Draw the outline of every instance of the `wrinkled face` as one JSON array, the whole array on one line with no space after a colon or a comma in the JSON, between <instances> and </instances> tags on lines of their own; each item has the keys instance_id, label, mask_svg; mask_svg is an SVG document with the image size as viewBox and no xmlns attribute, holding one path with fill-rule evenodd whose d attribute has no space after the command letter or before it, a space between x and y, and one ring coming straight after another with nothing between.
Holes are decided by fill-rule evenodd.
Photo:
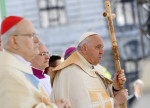
<instances>
[{"instance_id":1,"label":"wrinkled face","mask_svg":"<svg viewBox=\"0 0 150 108\"><path fill-rule=\"evenodd\" d=\"M18 54L24 58L25 60L30 61L31 61L33 57L39 53L38 46L39 48L39 40L37 36L38 35L34 35L32 34L36 34L35 28L34 28L33 24L29 21L25 19L24 19L17 25L18 27L18 29L16 34L14 34L16 40L15 43L16 46L14 47L17 48L17 54Z\"/></svg>"},{"instance_id":2,"label":"wrinkled face","mask_svg":"<svg viewBox=\"0 0 150 108\"><path fill-rule=\"evenodd\" d=\"M33 67L37 68L38 69L43 70L47 67L49 66L49 60L50 56L46 47L44 46L46 45L40 44L39 48L39 52L41 52L37 55L35 57L31 62Z\"/></svg>"},{"instance_id":3,"label":"wrinkled face","mask_svg":"<svg viewBox=\"0 0 150 108\"><path fill-rule=\"evenodd\" d=\"M85 47L85 55L86 59L89 63L93 65L97 65L100 61L102 57L103 53L104 55L103 46L104 48L103 40L97 35L91 35L93 36L89 36L89 41L87 45Z\"/></svg>"}]
</instances>

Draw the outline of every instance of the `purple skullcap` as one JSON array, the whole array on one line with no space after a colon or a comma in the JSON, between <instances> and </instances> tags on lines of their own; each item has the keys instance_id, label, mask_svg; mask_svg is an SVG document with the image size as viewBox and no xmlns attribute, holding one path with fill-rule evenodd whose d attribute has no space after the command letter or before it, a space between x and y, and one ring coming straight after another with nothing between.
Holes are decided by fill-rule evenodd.
<instances>
[{"instance_id":1,"label":"purple skullcap","mask_svg":"<svg viewBox=\"0 0 150 108\"><path fill-rule=\"evenodd\" d=\"M64 58L65 57L71 52L77 49L74 47L69 47L65 52Z\"/></svg>"}]
</instances>

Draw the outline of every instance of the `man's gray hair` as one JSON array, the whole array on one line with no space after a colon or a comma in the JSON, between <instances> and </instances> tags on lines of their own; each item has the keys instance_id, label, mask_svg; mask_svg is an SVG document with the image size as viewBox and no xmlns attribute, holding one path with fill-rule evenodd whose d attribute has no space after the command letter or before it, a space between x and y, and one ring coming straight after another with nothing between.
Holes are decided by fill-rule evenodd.
<instances>
[{"instance_id":1,"label":"man's gray hair","mask_svg":"<svg viewBox=\"0 0 150 108\"><path fill-rule=\"evenodd\" d=\"M90 38L88 37L86 38L78 44L77 49L77 51L80 51L81 50L81 46L85 44L85 45L89 45Z\"/></svg>"},{"instance_id":2,"label":"man's gray hair","mask_svg":"<svg viewBox=\"0 0 150 108\"><path fill-rule=\"evenodd\" d=\"M4 47L8 42L9 38L11 35L15 35L14 32L15 34L17 30L17 26L16 25L14 26L1 36L1 40L2 48L4 48Z\"/></svg>"}]
</instances>

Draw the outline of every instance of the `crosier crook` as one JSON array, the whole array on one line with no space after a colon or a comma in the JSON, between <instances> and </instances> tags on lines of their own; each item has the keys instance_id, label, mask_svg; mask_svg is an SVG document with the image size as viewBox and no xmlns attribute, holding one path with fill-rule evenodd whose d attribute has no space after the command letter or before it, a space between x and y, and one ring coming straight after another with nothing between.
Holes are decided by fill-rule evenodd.
<instances>
[{"instance_id":1,"label":"crosier crook","mask_svg":"<svg viewBox=\"0 0 150 108\"><path fill-rule=\"evenodd\" d=\"M105 4L106 12L103 13L103 16L108 18L108 22L109 26L110 34L112 45L113 54L115 63L115 68L117 73L120 74L121 70L121 67L119 59L120 59L119 56L118 47L116 42L116 38L113 25L113 21L112 18L115 18L115 14L113 14L111 13L110 2L109 1L105 1ZM125 102L124 104L120 105L121 108L127 108L127 106ZM119 80L120 87L123 88L123 84L125 84L121 81L123 80Z\"/></svg>"}]
</instances>

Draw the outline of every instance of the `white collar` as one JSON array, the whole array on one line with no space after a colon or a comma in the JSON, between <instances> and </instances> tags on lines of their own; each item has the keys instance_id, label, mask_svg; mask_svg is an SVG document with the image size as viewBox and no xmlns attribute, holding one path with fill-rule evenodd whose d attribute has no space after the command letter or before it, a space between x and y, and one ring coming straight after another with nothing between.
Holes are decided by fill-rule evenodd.
<instances>
[{"instance_id":1,"label":"white collar","mask_svg":"<svg viewBox=\"0 0 150 108\"><path fill-rule=\"evenodd\" d=\"M31 65L31 63L27 61L22 57L20 55L14 54L13 55L15 56L26 65L29 66Z\"/></svg>"},{"instance_id":2,"label":"white collar","mask_svg":"<svg viewBox=\"0 0 150 108\"><path fill-rule=\"evenodd\" d=\"M10 52L5 49L3 49L4 52L8 52L12 54L21 61L26 65L29 66L32 64L24 59L24 58L17 54Z\"/></svg>"},{"instance_id":3,"label":"white collar","mask_svg":"<svg viewBox=\"0 0 150 108\"><path fill-rule=\"evenodd\" d=\"M77 53L83 62L86 64L93 70L94 68L93 69L94 66L87 61L77 50Z\"/></svg>"}]
</instances>

